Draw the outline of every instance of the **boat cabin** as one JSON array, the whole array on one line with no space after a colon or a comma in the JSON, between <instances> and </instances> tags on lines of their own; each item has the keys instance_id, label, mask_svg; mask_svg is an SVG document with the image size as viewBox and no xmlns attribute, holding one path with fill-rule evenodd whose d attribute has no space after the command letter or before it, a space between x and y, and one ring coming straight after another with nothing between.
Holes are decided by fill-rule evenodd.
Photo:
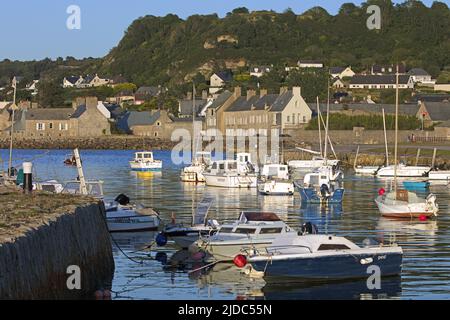
<instances>
[{"instance_id":1,"label":"boat cabin","mask_svg":"<svg viewBox=\"0 0 450 320\"><path fill-rule=\"evenodd\" d=\"M261 174L262 177L279 179L288 180L289 178L289 172L288 167L287 165L273 164L267 164L263 166L263 168Z\"/></svg>"},{"instance_id":2,"label":"boat cabin","mask_svg":"<svg viewBox=\"0 0 450 320\"><path fill-rule=\"evenodd\" d=\"M214 161L209 169L210 174L219 175L230 173L235 174L246 174L255 172L255 168L251 162L251 155L248 153L237 153L237 160L222 160Z\"/></svg>"},{"instance_id":3,"label":"boat cabin","mask_svg":"<svg viewBox=\"0 0 450 320\"><path fill-rule=\"evenodd\" d=\"M154 160L153 156L153 152L138 152L134 154L136 155L135 156L134 161L137 162L153 162Z\"/></svg>"},{"instance_id":4,"label":"boat cabin","mask_svg":"<svg viewBox=\"0 0 450 320\"><path fill-rule=\"evenodd\" d=\"M267 212L242 212L239 220L232 223L224 223L216 236L225 235L229 236L234 235L269 236L273 237L274 235L292 232L292 229L279 218L275 213Z\"/></svg>"}]
</instances>

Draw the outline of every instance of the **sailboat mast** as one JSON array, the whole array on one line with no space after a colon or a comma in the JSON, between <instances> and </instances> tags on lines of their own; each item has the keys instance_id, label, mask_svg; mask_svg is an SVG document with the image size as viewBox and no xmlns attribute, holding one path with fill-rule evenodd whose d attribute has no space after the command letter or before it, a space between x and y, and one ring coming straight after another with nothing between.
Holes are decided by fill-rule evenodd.
<instances>
[{"instance_id":1,"label":"sailboat mast","mask_svg":"<svg viewBox=\"0 0 450 320\"><path fill-rule=\"evenodd\" d=\"M398 119L399 99L399 67L397 64L396 73L396 99L395 120L395 138L394 159L394 185L395 199L397 199L397 166L398 146Z\"/></svg>"},{"instance_id":2,"label":"sailboat mast","mask_svg":"<svg viewBox=\"0 0 450 320\"><path fill-rule=\"evenodd\" d=\"M319 97L317 97L317 107L318 117L317 115L318 121L318 128L319 136L320 154L322 158L323 156L323 148L322 143L321 126L321 117L320 108Z\"/></svg>"},{"instance_id":3,"label":"sailboat mast","mask_svg":"<svg viewBox=\"0 0 450 320\"><path fill-rule=\"evenodd\" d=\"M17 84L16 77L14 77L13 80L13 86L14 90L13 97L13 103L11 107L12 111L11 120L10 145L9 150L8 177L12 177L12 159L13 141L15 113L16 105L16 92Z\"/></svg>"},{"instance_id":4,"label":"sailboat mast","mask_svg":"<svg viewBox=\"0 0 450 320\"><path fill-rule=\"evenodd\" d=\"M327 116L325 130L325 137L324 154L325 164L327 164L328 139L329 123L330 102L330 88L329 81L328 79L327 90Z\"/></svg>"},{"instance_id":5,"label":"sailboat mast","mask_svg":"<svg viewBox=\"0 0 450 320\"><path fill-rule=\"evenodd\" d=\"M382 109L383 121L384 132L385 146L386 164L387 167L389 164L389 155L388 150L387 135L386 126L385 113L384 108Z\"/></svg>"},{"instance_id":6,"label":"sailboat mast","mask_svg":"<svg viewBox=\"0 0 450 320\"><path fill-rule=\"evenodd\" d=\"M192 118L192 145L191 158L191 162L193 165L195 154L194 156L195 148L195 139L194 132L195 122L196 104L196 95L195 84L193 81L193 99Z\"/></svg>"}]
</instances>

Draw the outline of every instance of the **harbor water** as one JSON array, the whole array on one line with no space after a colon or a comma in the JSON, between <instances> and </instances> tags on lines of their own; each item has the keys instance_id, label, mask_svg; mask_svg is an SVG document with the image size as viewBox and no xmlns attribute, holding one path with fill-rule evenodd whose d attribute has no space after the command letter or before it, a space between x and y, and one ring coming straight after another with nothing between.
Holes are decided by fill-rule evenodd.
<instances>
[{"instance_id":1,"label":"harbor water","mask_svg":"<svg viewBox=\"0 0 450 320\"><path fill-rule=\"evenodd\" d=\"M209 217L220 221L236 219L241 211L251 210L274 211L291 226L298 229L304 222L311 222L317 225L320 232L344 236L359 244L368 238L387 243L393 241L402 246L404 251L402 277L383 279L380 290L369 290L365 280L337 283L315 283L266 284L262 279L251 279L241 274L234 265L218 264L211 269L189 272L203 265L199 262L186 260L187 252L181 251L171 244L163 248L146 249L153 243L156 233L152 232L114 234L114 256L116 267L112 289L114 299L169 299L173 300L192 299L419 299L450 299L450 215L449 211L450 189L445 185L431 184L430 191L437 195L440 212L436 219L429 221L395 221L381 218L374 201L379 188L388 186L390 181L369 177L358 177L346 171L344 203L338 206L302 205L298 193L294 196L259 196L255 189L222 189L180 182L179 175L182 167L173 165L169 151L155 151L155 158L164 161L162 173L135 173L130 171L128 162L133 156L134 151L97 151L81 150L85 178L104 180L105 200L113 200L119 193L125 193L135 202L152 207L160 213L163 220L169 222L174 215L177 222L189 223L198 202L206 195L214 199ZM14 165L18 166L25 161L33 161L33 178L43 180L55 179L59 181L74 180L77 176L77 169L62 164L71 150L14 150ZM7 168L8 150L1 150L5 170Z\"/></svg>"}]
</instances>

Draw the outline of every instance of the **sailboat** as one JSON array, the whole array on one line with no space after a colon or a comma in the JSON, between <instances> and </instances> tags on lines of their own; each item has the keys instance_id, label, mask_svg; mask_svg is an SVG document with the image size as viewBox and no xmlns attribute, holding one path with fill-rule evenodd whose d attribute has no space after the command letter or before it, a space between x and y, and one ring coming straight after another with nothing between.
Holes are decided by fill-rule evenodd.
<instances>
[{"instance_id":1,"label":"sailboat","mask_svg":"<svg viewBox=\"0 0 450 320\"><path fill-rule=\"evenodd\" d=\"M399 190L397 186L397 171L399 167L397 162L398 150L398 124L399 90L399 76L398 67L397 65L396 80L396 102L395 125L395 137L394 160L393 171L394 177L393 188L390 192L386 193L384 189L379 189L379 194L375 201L382 216L393 218L403 218L414 219L412 218L426 219L437 215L439 210L435 194L429 194L426 199L418 197L416 193L405 190Z\"/></svg>"},{"instance_id":2,"label":"sailboat","mask_svg":"<svg viewBox=\"0 0 450 320\"><path fill-rule=\"evenodd\" d=\"M327 204L336 203L341 203L343 199L344 190L340 184L344 177L342 170L340 170L338 166L328 164L327 156L329 137L329 115L330 111L329 104L329 87L328 92L327 115L326 124L324 124L325 132L324 157L325 161L324 165L305 175L303 180L303 184L294 181L295 188L299 191L302 201L303 202Z\"/></svg>"},{"instance_id":3,"label":"sailboat","mask_svg":"<svg viewBox=\"0 0 450 320\"><path fill-rule=\"evenodd\" d=\"M201 183L205 182L205 178L203 175L203 173L207 167L211 164L211 152L195 152L196 148L195 142L196 140L194 135L195 131L194 128L195 124L196 110L196 95L195 84L193 84L193 92L192 127L192 148L191 152L192 154L192 158L191 165L184 167L181 171L180 178L182 182L186 182Z\"/></svg>"}]
</instances>

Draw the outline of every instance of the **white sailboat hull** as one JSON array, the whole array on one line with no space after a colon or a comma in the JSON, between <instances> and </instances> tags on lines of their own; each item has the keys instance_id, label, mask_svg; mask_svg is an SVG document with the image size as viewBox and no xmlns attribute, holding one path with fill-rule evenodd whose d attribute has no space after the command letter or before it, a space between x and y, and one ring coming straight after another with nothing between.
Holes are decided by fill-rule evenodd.
<instances>
[{"instance_id":1,"label":"white sailboat hull","mask_svg":"<svg viewBox=\"0 0 450 320\"><path fill-rule=\"evenodd\" d=\"M375 175L377 172L379 168L380 167L374 166L359 166L354 168L356 174L369 175Z\"/></svg>"},{"instance_id":2,"label":"white sailboat hull","mask_svg":"<svg viewBox=\"0 0 450 320\"><path fill-rule=\"evenodd\" d=\"M395 200L387 201L383 196L379 196L375 199L375 203L376 203L382 216L394 218L417 218L421 216L431 217L432 216L437 215L438 208L434 201L427 199L422 202L416 202L412 203L405 201Z\"/></svg>"},{"instance_id":3,"label":"white sailboat hull","mask_svg":"<svg viewBox=\"0 0 450 320\"><path fill-rule=\"evenodd\" d=\"M301 170L305 170L312 169L320 167L327 165L334 166L334 165L338 165L340 161L338 160L329 160L325 161L324 159L320 159L316 160L293 160L288 162L288 166L293 169Z\"/></svg>"},{"instance_id":4,"label":"white sailboat hull","mask_svg":"<svg viewBox=\"0 0 450 320\"><path fill-rule=\"evenodd\" d=\"M107 213L107 217L106 217L108 228L110 232L125 232L138 231L157 230L159 226L160 222L159 217L152 215L149 216L136 214L133 210L125 210L112 213Z\"/></svg>"},{"instance_id":5,"label":"white sailboat hull","mask_svg":"<svg viewBox=\"0 0 450 320\"><path fill-rule=\"evenodd\" d=\"M431 167L421 166L398 166L397 169L397 176L400 177L422 177L426 175L431 169ZM389 167L384 167L378 170L377 175L377 176L382 177L394 177L394 166L387 166Z\"/></svg>"},{"instance_id":6,"label":"white sailboat hull","mask_svg":"<svg viewBox=\"0 0 450 320\"><path fill-rule=\"evenodd\" d=\"M257 184L257 179L256 175L215 175L203 173L207 187L208 186L216 187L231 188L256 188Z\"/></svg>"},{"instance_id":7,"label":"white sailboat hull","mask_svg":"<svg viewBox=\"0 0 450 320\"><path fill-rule=\"evenodd\" d=\"M450 180L450 171L430 171L428 175L429 180L446 180L446 181Z\"/></svg>"}]
</instances>

